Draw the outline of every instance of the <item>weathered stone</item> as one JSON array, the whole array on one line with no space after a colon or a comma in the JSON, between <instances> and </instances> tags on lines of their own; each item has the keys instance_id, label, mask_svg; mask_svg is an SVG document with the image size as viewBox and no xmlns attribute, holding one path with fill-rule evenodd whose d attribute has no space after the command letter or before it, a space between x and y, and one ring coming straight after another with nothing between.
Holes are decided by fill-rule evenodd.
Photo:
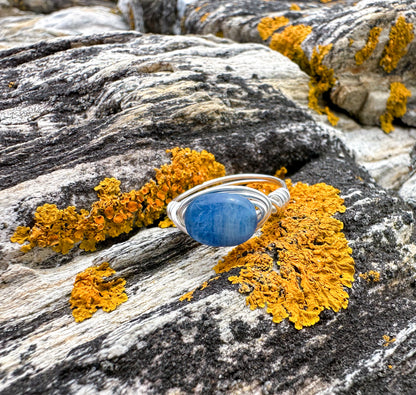
<instances>
[{"instance_id":1,"label":"weathered stone","mask_svg":"<svg viewBox=\"0 0 416 395\"><path fill-rule=\"evenodd\" d=\"M0 205L1 224L0 325L0 391L7 393L192 393L284 393L411 393L416 391L414 346L416 341L415 232L413 212L400 198L380 188L362 168L358 167L332 129L318 125L306 111L289 100L293 87L308 80L293 63L263 46L210 38L141 35L133 32L64 38L0 52L0 128L2 155ZM289 323L274 324L264 310L251 311L224 273L189 302L178 302L179 297L215 275L211 269L229 249L203 247L176 229L149 228L103 243L96 252L61 255L37 247L25 255L8 240L16 226L30 224L35 207L46 202L87 208L94 199L93 187L107 175L119 178L125 190L136 188L155 175L153 169L168 160L164 150L175 145L211 150L230 173L250 172L272 173L285 164L293 181L312 183L324 182L339 188L348 210L336 216L344 223L344 232L353 250L357 273L346 310L322 312L319 324L298 331ZM90 266L108 261L127 282L128 301L110 313L97 312L92 318L77 324L71 315L68 300L76 274ZM372 270L380 272L380 282L368 282L357 275ZM383 335L397 338L386 346Z\"/></svg>"},{"instance_id":2,"label":"weathered stone","mask_svg":"<svg viewBox=\"0 0 416 395\"><path fill-rule=\"evenodd\" d=\"M0 18L6 17L9 16L21 15L25 13L24 12L15 7L12 7L9 2L8 0L0 0Z\"/></svg>"},{"instance_id":3,"label":"weathered stone","mask_svg":"<svg viewBox=\"0 0 416 395\"><path fill-rule=\"evenodd\" d=\"M0 26L0 49L33 43L48 39L69 35L74 35L100 33L116 30L128 30L129 28L121 16L113 12L109 7L74 7L54 12L48 15L35 15L30 13L25 15L2 18Z\"/></svg>"},{"instance_id":4,"label":"weathered stone","mask_svg":"<svg viewBox=\"0 0 416 395\"><path fill-rule=\"evenodd\" d=\"M269 119L279 119L283 128L291 129L298 116L306 119L303 113L277 89L288 95L307 82L307 77L292 63L280 55L260 45L251 44L243 45L215 38L141 36L137 33L115 33L106 35L66 39L3 51L0 65L2 69L0 95L2 146L9 157L2 157L1 184L4 188L55 170L71 167L81 163L102 161L100 178L109 170L103 163L111 156L128 155L138 146L147 147L159 131L165 138L157 138L161 150L180 143L179 135L199 135L200 146L221 153L216 148L216 136L210 131L220 128L229 131L228 141L231 147L235 144L248 144L249 155L242 162L240 157L233 165L238 170L250 163L259 163L254 154L271 131L259 127ZM240 128L246 129L248 123L252 123L257 136L250 145L238 135ZM286 155L280 161L295 163L303 157L300 153L294 156ZM43 141L41 151L34 149L35 137ZM265 164L264 169L270 172L274 170L274 164ZM10 169L16 166L20 171L11 174ZM82 50L82 63L76 60L80 58ZM70 152L65 147L72 146Z\"/></svg>"},{"instance_id":5,"label":"weathered stone","mask_svg":"<svg viewBox=\"0 0 416 395\"><path fill-rule=\"evenodd\" d=\"M143 31L148 32L164 34L175 34L179 33L179 21L177 15L177 0L123 0L119 2L119 8L121 3L128 7L133 13L135 15L140 13L142 8L144 28ZM137 26L136 30L139 30L140 26L136 25Z\"/></svg>"},{"instance_id":6,"label":"weathered stone","mask_svg":"<svg viewBox=\"0 0 416 395\"><path fill-rule=\"evenodd\" d=\"M114 6L115 0L8 0L10 5L20 9L24 11L31 11L37 13L49 13L66 8L77 6Z\"/></svg>"},{"instance_id":7,"label":"weathered stone","mask_svg":"<svg viewBox=\"0 0 416 395\"><path fill-rule=\"evenodd\" d=\"M262 42L257 27L261 19L267 16L273 17L282 16L288 18L290 24L312 26L312 31L301 45L309 60L314 49L321 45L333 45L322 63L334 71L336 83L330 90L330 99L334 104L347 111L362 123L368 125L380 125L380 116L385 112L391 82L402 82L413 95L408 99L406 115L400 119L408 125L415 126L416 98L415 71L416 57L416 40L412 40L405 50L407 52L392 70L386 71L380 64L386 46L389 40L389 32L401 16L406 22L413 25L412 31L415 32L416 12L413 1L409 0L390 2L383 0L362 0L357 2L333 1L324 5L316 1L298 2L300 10L295 11L290 9L292 1L235 1L229 0L210 2L200 0L187 7L184 20L182 24L184 32L198 34L217 34L241 42ZM366 44L370 31L374 26L382 29L373 52L363 64L357 65L355 56ZM277 31L283 31L284 26Z\"/></svg>"},{"instance_id":8,"label":"weathered stone","mask_svg":"<svg viewBox=\"0 0 416 395\"><path fill-rule=\"evenodd\" d=\"M143 13L143 8L140 0L119 0L117 5L131 29L131 30L135 30L141 32L145 32Z\"/></svg>"},{"instance_id":9,"label":"weathered stone","mask_svg":"<svg viewBox=\"0 0 416 395\"><path fill-rule=\"evenodd\" d=\"M381 187L397 190L406 182L410 175L411 169L411 159L410 154L416 142L416 130L411 128L396 127L393 133L388 134L382 133L378 127L361 126L350 120L345 123L343 118L339 125L343 132L339 134L340 138L344 141L345 145L353 152L356 162L364 167L377 182Z\"/></svg>"}]
</instances>

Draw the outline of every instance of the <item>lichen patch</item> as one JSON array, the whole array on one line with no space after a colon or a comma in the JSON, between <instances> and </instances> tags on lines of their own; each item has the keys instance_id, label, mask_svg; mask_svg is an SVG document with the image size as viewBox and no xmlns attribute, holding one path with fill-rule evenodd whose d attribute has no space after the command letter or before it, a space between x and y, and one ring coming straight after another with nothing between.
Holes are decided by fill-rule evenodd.
<instances>
[{"instance_id":1,"label":"lichen patch","mask_svg":"<svg viewBox=\"0 0 416 395\"><path fill-rule=\"evenodd\" d=\"M87 268L84 272L77 274L72 292L71 291L70 305L76 322L81 322L90 317L101 307L106 313L115 310L119 305L128 300L128 295L124 292L126 282L123 278L119 278L107 281L105 278L115 274L115 270L110 267L107 261L98 266Z\"/></svg>"},{"instance_id":2,"label":"lichen patch","mask_svg":"<svg viewBox=\"0 0 416 395\"><path fill-rule=\"evenodd\" d=\"M62 209L53 204L48 204L38 207L34 215L35 223L32 228L19 226L11 238L12 242L23 244L21 250L26 252L35 247L50 247L56 252L66 254L78 243L80 248L86 251L94 251L98 242L102 241L109 237L116 237L124 233L129 233L133 228L151 225L165 214L167 204L174 198L183 192L207 180L220 177L225 175L225 169L223 165L215 161L214 155L205 151L197 152L188 148L182 149L177 147L168 151L172 156L172 163L163 165L160 169L155 169L156 174L155 180L151 180L139 189L122 193L120 187L120 181L114 178L107 178L94 188L97 193L98 201L94 202L90 210L78 210L72 206ZM168 221L162 221L162 226L170 225Z\"/></svg>"},{"instance_id":3,"label":"lichen patch","mask_svg":"<svg viewBox=\"0 0 416 395\"><path fill-rule=\"evenodd\" d=\"M380 116L380 122L382 130L386 133L389 133L394 130L392 123L395 118L400 118L406 114L407 108L407 101L410 96L411 98L411 92L400 82L393 82L390 86L390 95L387 101L385 113Z\"/></svg>"},{"instance_id":4,"label":"lichen patch","mask_svg":"<svg viewBox=\"0 0 416 395\"><path fill-rule=\"evenodd\" d=\"M351 287L354 277L354 261L351 255L351 250L342 231L344 223L332 217L335 213L346 211L337 189L329 185L322 183L311 186L303 183L292 184L288 182L291 195L290 203L284 212L271 217L263 227L261 235L253 238L235 248L215 266L214 270L218 273L227 272L233 268L241 268L239 275L229 277L230 282L240 285L240 293L247 294L246 303L251 309L264 308L273 316L273 322L278 323L287 318L294 323L297 329L312 325L319 321L319 315L325 309L331 309L336 312L348 305L348 294L344 287Z\"/></svg>"},{"instance_id":5,"label":"lichen patch","mask_svg":"<svg viewBox=\"0 0 416 395\"><path fill-rule=\"evenodd\" d=\"M259 34L262 39L262 40L266 40L270 38L275 31L289 23L289 19L283 16L278 16L274 17L266 17L262 19L259 23L257 27Z\"/></svg>"},{"instance_id":6,"label":"lichen patch","mask_svg":"<svg viewBox=\"0 0 416 395\"><path fill-rule=\"evenodd\" d=\"M382 31L381 27L376 26L371 29L366 43L364 47L355 54L355 58L357 66L358 65L362 65L371 55L375 49L379 41L379 37Z\"/></svg>"},{"instance_id":7,"label":"lichen patch","mask_svg":"<svg viewBox=\"0 0 416 395\"><path fill-rule=\"evenodd\" d=\"M410 42L414 39L413 24L411 23L407 23L404 16L399 16L397 20L395 25L392 26L389 35L389 40L386 45L384 49L382 57L380 61L380 65L387 73L391 73L397 66L399 61L407 52L407 48Z\"/></svg>"}]
</instances>

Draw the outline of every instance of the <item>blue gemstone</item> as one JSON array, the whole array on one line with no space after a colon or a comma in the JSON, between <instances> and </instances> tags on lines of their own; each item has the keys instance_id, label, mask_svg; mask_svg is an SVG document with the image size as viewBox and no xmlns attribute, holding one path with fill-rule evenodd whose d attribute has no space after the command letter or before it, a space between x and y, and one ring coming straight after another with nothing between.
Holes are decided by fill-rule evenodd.
<instances>
[{"instance_id":1,"label":"blue gemstone","mask_svg":"<svg viewBox=\"0 0 416 395\"><path fill-rule=\"evenodd\" d=\"M189 235L201 243L208 245L217 247L222 246L232 246L240 244L249 239L255 231L257 226L257 216L255 207L248 199L236 194L222 193L210 193L199 196L193 200L185 211L184 218L186 228Z\"/></svg>"}]
</instances>

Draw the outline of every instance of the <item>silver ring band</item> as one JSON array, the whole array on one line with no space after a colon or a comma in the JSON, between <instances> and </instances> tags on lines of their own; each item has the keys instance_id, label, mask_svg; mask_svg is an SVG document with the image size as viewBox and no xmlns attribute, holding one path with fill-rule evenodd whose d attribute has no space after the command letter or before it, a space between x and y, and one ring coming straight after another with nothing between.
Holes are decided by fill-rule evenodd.
<instances>
[{"instance_id":1,"label":"silver ring band","mask_svg":"<svg viewBox=\"0 0 416 395\"><path fill-rule=\"evenodd\" d=\"M178 196L169 203L167 207L167 214L177 228L185 233L189 234L186 228L184 217L186 210L193 201L200 196L212 193L227 193L239 195L249 200L256 207L257 221L257 230L266 222L270 215L280 209L283 209L288 203L290 198L290 194L285 182L279 178L267 175L257 174L237 174L223 177L211 180L194 187ZM269 183L281 187L267 195L262 192L243 185L252 183Z\"/></svg>"}]
</instances>

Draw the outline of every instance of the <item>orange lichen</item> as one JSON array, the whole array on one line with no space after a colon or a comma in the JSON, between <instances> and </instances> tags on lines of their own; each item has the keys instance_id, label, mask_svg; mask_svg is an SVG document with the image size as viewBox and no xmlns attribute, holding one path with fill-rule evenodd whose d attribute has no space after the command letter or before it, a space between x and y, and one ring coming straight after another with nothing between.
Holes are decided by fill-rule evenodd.
<instances>
[{"instance_id":1,"label":"orange lichen","mask_svg":"<svg viewBox=\"0 0 416 395\"><path fill-rule=\"evenodd\" d=\"M399 16L394 26L392 26L389 35L389 40L386 45L381 59L380 64L387 73L389 73L395 69L399 61L407 52L407 47L409 43L413 40L414 36L412 23L407 23L404 16Z\"/></svg>"},{"instance_id":2,"label":"orange lichen","mask_svg":"<svg viewBox=\"0 0 416 395\"><path fill-rule=\"evenodd\" d=\"M290 7L290 10L299 11L302 9L299 7L300 6L294 3L292 3Z\"/></svg>"},{"instance_id":3,"label":"orange lichen","mask_svg":"<svg viewBox=\"0 0 416 395\"><path fill-rule=\"evenodd\" d=\"M309 107L321 114L326 114L329 122L333 125L336 125L339 119L331 112L327 106L325 107L320 106L319 101L323 94L331 89L335 84L336 80L334 76L334 70L322 64L324 58L332 48L332 43L325 46L319 46L318 49L314 48L310 63L310 71L309 92L308 96L309 100Z\"/></svg>"},{"instance_id":4,"label":"orange lichen","mask_svg":"<svg viewBox=\"0 0 416 395\"><path fill-rule=\"evenodd\" d=\"M385 342L383 345L385 347L387 347L396 341L396 338L389 338L391 337L387 335L383 335L383 338Z\"/></svg>"},{"instance_id":5,"label":"orange lichen","mask_svg":"<svg viewBox=\"0 0 416 395\"><path fill-rule=\"evenodd\" d=\"M287 173L287 169L284 167L282 167L276 171L274 175L276 177L282 179L284 179Z\"/></svg>"},{"instance_id":6,"label":"orange lichen","mask_svg":"<svg viewBox=\"0 0 416 395\"><path fill-rule=\"evenodd\" d=\"M217 277L212 278L207 281L204 281L201 286L198 287L187 293L183 295L178 299L181 301L191 301L193 297L193 295L197 290L201 291L208 287L209 287L210 284L209 283L216 280L220 278L220 276L215 276Z\"/></svg>"},{"instance_id":7,"label":"orange lichen","mask_svg":"<svg viewBox=\"0 0 416 395\"><path fill-rule=\"evenodd\" d=\"M309 70L309 62L301 46L302 43L312 31L312 27L304 25L292 25L287 27L280 33L273 34L270 44L270 48L281 53L299 65L300 68L306 72Z\"/></svg>"},{"instance_id":8,"label":"orange lichen","mask_svg":"<svg viewBox=\"0 0 416 395\"><path fill-rule=\"evenodd\" d=\"M363 64L371 55L375 49L377 44L379 41L379 37L382 30L382 28L376 26L371 29L368 37L367 42L364 47L355 54L355 56L356 64L359 65Z\"/></svg>"},{"instance_id":9,"label":"orange lichen","mask_svg":"<svg viewBox=\"0 0 416 395\"><path fill-rule=\"evenodd\" d=\"M389 133L394 130L392 123L395 118L399 118L405 115L406 111L407 99L411 96L411 92L402 83L398 82L393 82L390 86L390 95L387 101L386 109L385 113L380 116L381 127L384 132Z\"/></svg>"},{"instance_id":10,"label":"orange lichen","mask_svg":"<svg viewBox=\"0 0 416 395\"><path fill-rule=\"evenodd\" d=\"M22 251L26 252L35 247L50 247L55 251L65 254L78 243L80 248L87 251L95 251L97 243L104 240L108 237L116 237L123 233L128 233L135 227L148 226L165 214L167 204L175 197L181 193L207 180L225 175L224 166L216 161L213 155L205 151L199 153L188 148L184 149L175 148L167 151L172 154L172 163L163 165L160 169L156 169L156 181L152 180L145 184L141 189L123 193L120 189L120 181L113 178L107 178L95 187L99 200L93 203L90 211L84 210L77 211L73 206L63 209L58 209L56 205L48 204L38 207L35 213L35 223L32 228L18 227L11 239L12 242L24 243L30 242L22 247ZM168 224L164 222L162 226Z\"/></svg>"},{"instance_id":11,"label":"orange lichen","mask_svg":"<svg viewBox=\"0 0 416 395\"><path fill-rule=\"evenodd\" d=\"M206 13L200 18L200 22L204 22L208 17L210 14L211 13Z\"/></svg>"},{"instance_id":12,"label":"orange lichen","mask_svg":"<svg viewBox=\"0 0 416 395\"><path fill-rule=\"evenodd\" d=\"M274 323L278 323L287 318L294 323L297 329L314 324L319 321L319 314L325 309L331 309L336 312L348 306L348 295L344 288L352 286L354 271L354 262L351 256L351 251L342 232L343 223L331 216L337 212L345 212L345 207L337 189L322 183L310 186L300 182L294 185L287 183L291 193L291 200L286 210L282 213L272 215L263 227L261 235L253 238L235 248L215 266L214 270L218 273L225 272L237 267L241 268L239 275L229 277L230 282L240 285L240 292L249 294L246 299L247 304L253 309L266 307L268 313L272 314Z\"/></svg>"},{"instance_id":13,"label":"orange lichen","mask_svg":"<svg viewBox=\"0 0 416 395\"><path fill-rule=\"evenodd\" d=\"M159 222L158 226L161 228L176 227L172 220L168 217L165 218L165 219Z\"/></svg>"},{"instance_id":14,"label":"orange lichen","mask_svg":"<svg viewBox=\"0 0 416 395\"><path fill-rule=\"evenodd\" d=\"M368 283L372 281L373 282L379 282L380 280L380 273L376 271L370 270L369 272L361 273L359 275L360 278L362 278L368 282Z\"/></svg>"},{"instance_id":15,"label":"orange lichen","mask_svg":"<svg viewBox=\"0 0 416 395\"><path fill-rule=\"evenodd\" d=\"M262 39L263 40L267 40L275 31L289 23L289 19L283 16L278 16L274 17L268 17L262 18L257 27L259 34Z\"/></svg>"},{"instance_id":16,"label":"orange lichen","mask_svg":"<svg viewBox=\"0 0 416 395\"><path fill-rule=\"evenodd\" d=\"M194 292L198 289L196 287L194 290L190 291L187 293L183 295L178 299L181 301L191 301L193 297Z\"/></svg>"},{"instance_id":17,"label":"orange lichen","mask_svg":"<svg viewBox=\"0 0 416 395\"><path fill-rule=\"evenodd\" d=\"M109 267L109 263L105 262L99 266L87 268L86 270L76 275L76 277L70 300L71 309L76 322L81 322L90 317L96 312L98 308L102 308L106 312L112 311L123 302L127 301L128 297L125 292L125 280L120 278L108 281L103 279L114 274L116 271Z\"/></svg>"},{"instance_id":18,"label":"orange lichen","mask_svg":"<svg viewBox=\"0 0 416 395\"><path fill-rule=\"evenodd\" d=\"M319 101L323 94L331 89L335 84L336 80L334 76L334 70L322 64L324 58L332 48L332 44L321 46L314 48L310 61L306 56L301 46L302 43L312 31L312 27L303 25L292 25L287 27L280 33L273 34L270 44L270 48L279 52L286 56L293 61L298 64L301 69L310 75L309 88L309 107L321 114L326 114L329 122L333 125L337 125L338 119L327 107L323 107L319 105Z\"/></svg>"}]
</instances>

